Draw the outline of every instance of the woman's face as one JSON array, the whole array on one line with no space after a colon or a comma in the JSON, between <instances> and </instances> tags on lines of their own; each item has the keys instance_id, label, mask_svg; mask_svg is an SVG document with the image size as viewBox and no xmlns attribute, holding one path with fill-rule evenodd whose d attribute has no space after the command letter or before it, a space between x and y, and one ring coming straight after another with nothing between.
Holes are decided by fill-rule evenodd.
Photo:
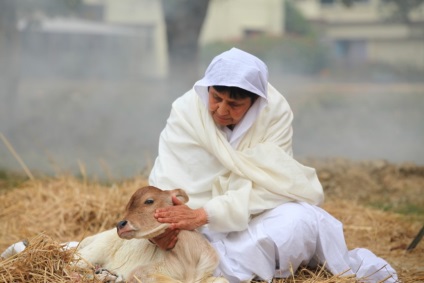
<instances>
[{"instance_id":1,"label":"woman's face","mask_svg":"<svg viewBox=\"0 0 424 283\"><path fill-rule=\"evenodd\" d=\"M233 127L242 119L252 104L252 100L248 97L241 99L234 99L230 98L228 92L218 92L211 86L209 89L209 110L214 120L217 125Z\"/></svg>"}]
</instances>

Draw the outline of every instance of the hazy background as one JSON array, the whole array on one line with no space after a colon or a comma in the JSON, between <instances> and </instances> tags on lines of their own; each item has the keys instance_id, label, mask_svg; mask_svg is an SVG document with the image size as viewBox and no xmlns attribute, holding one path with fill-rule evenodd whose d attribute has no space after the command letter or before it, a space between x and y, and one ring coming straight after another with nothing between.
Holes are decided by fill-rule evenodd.
<instances>
[{"instance_id":1,"label":"hazy background","mask_svg":"<svg viewBox=\"0 0 424 283\"><path fill-rule=\"evenodd\" d=\"M0 92L0 130L33 173L59 174L66 172L78 174L85 169L89 175L113 178L129 177L143 172L151 166L157 153L157 145L160 133L165 125L173 101L192 87L196 79L200 78L213 56L233 46L240 47L261 57L269 65L270 81L288 100L294 112L294 155L301 159L309 157L318 158L343 157L357 160L382 159L392 162L413 162L424 166L424 83L422 70L416 69L400 72L395 68L363 64L357 66L336 64L324 53L314 55L327 60L312 66L299 66L292 56L284 61L284 54L276 51L285 50L280 44L290 39L283 37L271 45L260 45L269 38L257 36L246 41L232 40L224 43L205 45L198 50L198 58L191 67L176 64L169 68L169 75L162 77L152 77L136 70L149 68L149 55L133 51L142 49L142 43L111 38L98 44L100 39L94 40L89 36L83 40L58 37L57 47L46 51L42 36L27 29L27 36L21 29L16 91L11 97L9 90ZM0 141L0 168L21 171L21 167L8 147ZM17 23L24 24L34 15L49 10L49 6L36 7L37 2L31 1L34 7L17 7ZM314 34L313 44L305 55L329 48ZM3 65L3 75L11 67ZM61 15L67 16L63 7L59 10ZM138 29L140 33L149 31ZM132 48L121 47L126 44Z\"/></svg>"}]
</instances>

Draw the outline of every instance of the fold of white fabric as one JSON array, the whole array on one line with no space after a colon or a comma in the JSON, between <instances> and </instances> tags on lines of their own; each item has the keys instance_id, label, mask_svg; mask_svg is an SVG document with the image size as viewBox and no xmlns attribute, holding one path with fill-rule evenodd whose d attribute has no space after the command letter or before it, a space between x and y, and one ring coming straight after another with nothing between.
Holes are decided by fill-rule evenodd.
<instances>
[{"instance_id":1,"label":"fold of white fabric","mask_svg":"<svg viewBox=\"0 0 424 283\"><path fill-rule=\"evenodd\" d=\"M237 148L233 148L222 130L216 126L208 110L195 91L191 90L174 102L167 124L160 137L159 153L149 178L149 184L168 190L179 188L184 189L190 197L188 205L193 208L204 207L208 215L209 228L216 231L240 231L246 229L251 216L290 201L303 201L313 204L320 204L323 200L323 191L314 169L305 166L293 159L291 146L292 134L291 124L293 117L290 107L282 95L269 84L267 96L268 102L255 121L240 141Z\"/></svg>"},{"instance_id":2,"label":"fold of white fabric","mask_svg":"<svg viewBox=\"0 0 424 283\"><path fill-rule=\"evenodd\" d=\"M315 266L318 262L332 273L341 277L354 275L359 281L373 283L378 282L393 283L398 281L396 272L386 261L365 248L359 248L349 252L344 239L342 223L319 207L300 202L293 202L283 204L256 217L250 222L247 230L222 234L215 233L207 229L202 230L220 256L220 264L214 275L223 275L232 283L250 280L255 275L270 282L275 273L276 257L279 263L279 273L284 278L290 277L301 266Z\"/></svg>"}]
</instances>

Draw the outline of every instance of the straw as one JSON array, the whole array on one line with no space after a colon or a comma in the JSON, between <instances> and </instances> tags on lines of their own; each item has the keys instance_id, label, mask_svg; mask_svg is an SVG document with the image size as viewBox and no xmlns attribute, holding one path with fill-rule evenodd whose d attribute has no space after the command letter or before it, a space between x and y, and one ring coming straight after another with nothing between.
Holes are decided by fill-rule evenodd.
<instances>
[{"instance_id":1,"label":"straw","mask_svg":"<svg viewBox=\"0 0 424 283\"><path fill-rule=\"evenodd\" d=\"M28 282L32 283L57 282L70 282L72 276L82 276L79 282L93 282L91 270L73 270L71 251L62 251L60 242L79 241L85 237L114 227L117 222L121 220L124 208L130 197L137 188L147 185L147 179L141 175L110 186L91 180L86 175L82 180L72 176L61 176L30 180L11 190L0 193L0 252L4 251L8 246L27 238L30 244L26 251L14 257L0 262L0 282ZM371 208L357 201L352 201L352 195L361 189L372 199L383 193L376 188L383 187L390 188L390 196L402 195L411 202L422 204L423 194L417 194L415 188L424 188L424 175L420 167L408 169L408 173L398 173L394 179L393 172L402 172L397 165L386 164L385 168L346 162L341 167L339 162L327 163L324 167L316 166L318 172L321 177L324 169L332 177L321 179L328 198L323 207L343 223L346 241L349 249L360 247L367 248L386 260L394 267L403 283L424 282L424 272L422 265L424 246L422 242L409 252L405 251L422 226L423 216L403 215ZM342 274L333 275L326 270L324 265L316 268L304 267L292 272L292 276L284 279L275 278L273 283L311 282L315 283L356 282L356 278ZM358 183L362 183L373 178L375 184L369 191L367 187L358 188ZM346 190L337 190L337 198L331 190L337 185ZM387 183L387 180L396 180L396 186L392 183ZM403 187L398 184L408 184Z\"/></svg>"}]
</instances>

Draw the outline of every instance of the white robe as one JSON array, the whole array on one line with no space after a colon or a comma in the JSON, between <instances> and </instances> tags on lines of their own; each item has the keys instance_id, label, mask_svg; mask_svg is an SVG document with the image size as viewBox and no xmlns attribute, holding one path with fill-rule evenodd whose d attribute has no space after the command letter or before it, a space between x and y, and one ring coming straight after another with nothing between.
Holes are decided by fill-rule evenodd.
<instances>
[{"instance_id":1,"label":"white robe","mask_svg":"<svg viewBox=\"0 0 424 283\"><path fill-rule=\"evenodd\" d=\"M323 201L323 190L314 169L302 165L292 157L292 112L285 98L267 82L268 77L266 65L254 56L237 49L232 49L216 57L209 66L203 79L199 80L192 89L174 102L167 124L160 137L159 153L149 178L149 183L162 189L183 188L190 197L188 204L191 208L204 208L208 216L208 224L201 229L220 254L221 262L215 275L223 275L232 282L249 280L256 275L269 281L274 275L276 262L279 262L279 273L286 277L290 275L291 267L294 271L302 264L309 264L313 262L324 263L333 274L345 273L362 277L382 268L382 270L374 274L370 282L376 282L393 274L392 283L396 278L395 271L384 261L365 249L348 252L344 239L341 223L317 206ZM232 132L216 125L207 107L207 87L213 85L237 86L256 93L259 97Z\"/></svg>"},{"instance_id":2,"label":"white robe","mask_svg":"<svg viewBox=\"0 0 424 283\"><path fill-rule=\"evenodd\" d=\"M349 275L355 273L357 277L371 276L368 282L377 282L389 276L394 276L385 282L395 282L397 277L395 272L387 262L364 249L348 251L345 242L341 223L316 205L323 201L322 189L314 169L302 165L293 159L284 149L291 151L291 111L282 95L269 84L268 91L269 107L264 108L265 114L283 107L287 115L273 119L267 118L274 115L260 115L241 141L237 149L232 147L221 129L216 127L204 104L194 90L188 92L174 103L167 125L160 137L159 154L149 178L149 184L165 189L184 188L190 197L189 206L193 208L204 207L209 217L209 224L201 230L208 238L220 255L221 263L215 275L223 275L233 283L251 279L255 275L270 281L275 274L275 263L277 259L280 264L279 272L284 277L290 276L291 269L296 270L299 266L314 262L325 264L332 273Z\"/></svg>"},{"instance_id":3,"label":"white robe","mask_svg":"<svg viewBox=\"0 0 424 283\"><path fill-rule=\"evenodd\" d=\"M220 232L239 231L246 229L251 216L290 201L303 201L315 204L321 203L323 199L323 191L314 169L304 166L291 157L284 149L291 148L291 112L285 98L269 85L268 97L270 106L265 108L241 141L237 150L231 146L222 130L216 126L207 109L193 89L175 101L166 126L160 137L159 153L149 178L149 183L163 189L184 188L190 197L188 205L193 208L204 207L209 217L209 229ZM272 111L284 113L280 116L268 114ZM288 111L281 111L282 107Z\"/></svg>"}]
</instances>

